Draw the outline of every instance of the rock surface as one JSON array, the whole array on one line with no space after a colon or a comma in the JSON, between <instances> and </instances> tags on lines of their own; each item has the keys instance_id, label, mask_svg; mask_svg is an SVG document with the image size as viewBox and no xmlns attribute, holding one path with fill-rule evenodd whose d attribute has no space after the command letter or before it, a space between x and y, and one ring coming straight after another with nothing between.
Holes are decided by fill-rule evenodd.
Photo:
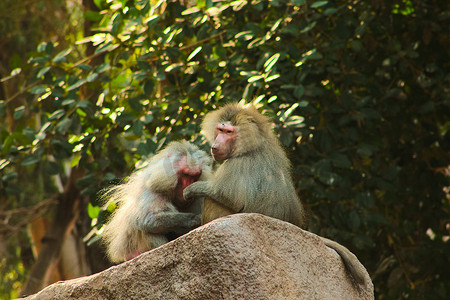
<instances>
[{"instance_id":1,"label":"rock surface","mask_svg":"<svg viewBox=\"0 0 450 300\"><path fill-rule=\"evenodd\" d=\"M257 214L236 214L209 223L165 245L139 256L132 260L110 268L98 274L53 284L40 292L25 299L197 299L374 299L373 286L369 277L367 286L356 285L347 272L341 259L335 251L325 246L317 236L285 222Z\"/></svg>"}]
</instances>

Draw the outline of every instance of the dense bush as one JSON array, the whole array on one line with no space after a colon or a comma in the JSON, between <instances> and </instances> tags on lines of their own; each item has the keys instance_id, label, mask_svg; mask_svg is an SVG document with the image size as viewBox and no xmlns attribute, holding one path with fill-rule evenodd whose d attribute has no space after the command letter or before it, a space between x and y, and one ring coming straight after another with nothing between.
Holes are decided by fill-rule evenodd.
<instances>
[{"instance_id":1,"label":"dense bush","mask_svg":"<svg viewBox=\"0 0 450 300\"><path fill-rule=\"evenodd\" d=\"M1 190L11 207L31 205L60 193L54 183L57 177L63 184L73 176L82 199L89 199L90 203L81 202L80 211L88 211L99 229L108 213L99 207L97 192L113 180L127 175L134 166L171 140L186 139L205 145L199 133L199 125L204 113L228 101L253 102L263 112L272 116L276 124L275 128L293 163L293 174L300 196L310 210L310 230L344 243L356 254L371 273L378 299L411 298L444 299L450 295L449 256L449 176L449 76L448 33L450 12L445 1L278 1L201 1L193 2L116 1L95 1L102 12L87 11L85 17L96 23L96 34L82 40L68 50L50 42L41 44L23 69L21 101L0 101L0 114L11 117L10 128L1 125ZM75 62L74 58L92 42L96 52Z\"/></svg>"}]
</instances>

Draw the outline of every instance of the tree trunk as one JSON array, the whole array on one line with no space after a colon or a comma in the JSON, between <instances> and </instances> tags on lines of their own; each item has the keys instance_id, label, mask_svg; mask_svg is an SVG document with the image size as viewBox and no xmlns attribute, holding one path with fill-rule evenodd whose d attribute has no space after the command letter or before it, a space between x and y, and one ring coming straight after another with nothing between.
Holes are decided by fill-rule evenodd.
<instances>
[{"instance_id":1,"label":"tree trunk","mask_svg":"<svg viewBox=\"0 0 450 300\"><path fill-rule=\"evenodd\" d=\"M58 195L58 204L55 210L52 222L45 236L42 241L42 248L35 263L32 268L21 294L23 296L29 295L37 292L46 286L51 283L51 277L54 273L60 257L62 246L65 239L72 229L77 219L79 212L80 193L75 184L76 180L81 177L83 171L77 168L73 168L69 180L62 194Z\"/></svg>"}]
</instances>

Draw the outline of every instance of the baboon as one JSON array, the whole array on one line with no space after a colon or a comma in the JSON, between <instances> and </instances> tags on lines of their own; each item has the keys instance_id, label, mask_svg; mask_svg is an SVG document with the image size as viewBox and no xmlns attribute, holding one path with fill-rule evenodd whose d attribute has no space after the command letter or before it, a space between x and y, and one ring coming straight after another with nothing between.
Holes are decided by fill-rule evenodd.
<instances>
[{"instance_id":1,"label":"baboon","mask_svg":"<svg viewBox=\"0 0 450 300\"><path fill-rule=\"evenodd\" d=\"M106 190L102 197L108 200L118 202L118 207L104 228L103 239L107 247L107 254L112 262L119 262L131 259L144 252L166 243L172 238L179 236L200 225L201 221L202 198L193 197L186 201L183 196L183 190L197 180L208 180L211 176L211 159L208 154L197 147L187 142L171 142L166 148L151 158L147 167L132 174L126 182Z\"/></svg>"},{"instance_id":2,"label":"baboon","mask_svg":"<svg viewBox=\"0 0 450 300\"><path fill-rule=\"evenodd\" d=\"M306 226L305 210L295 190L290 172L291 166L287 157L272 129L272 124L269 118L261 114L254 107L244 107L235 103L231 103L215 111L209 112L205 117L202 123L202 132L212 145L211 150L212 155L215 160L223 163L219 166L211 180L194 183L184 191L184 198L189 199L200 197L206 197L201 221L208 222L218 217L234 213L258 213L286 221L303 228ZM324 244L338 252L355 280L360 283L365 283L365 272L354 255L347 248L335 242L322 237Z\"/></svg>"}]
</instances>

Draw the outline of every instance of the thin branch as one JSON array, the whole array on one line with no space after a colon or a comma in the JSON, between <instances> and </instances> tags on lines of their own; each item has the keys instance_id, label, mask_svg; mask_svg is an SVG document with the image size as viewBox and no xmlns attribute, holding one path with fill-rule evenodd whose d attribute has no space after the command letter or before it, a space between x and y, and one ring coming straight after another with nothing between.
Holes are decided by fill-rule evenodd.
<instances>
[{"instance_id":1,"label":"thin branch","mask_svg":"<svg viewBox=\"0 0 450 300\"><path fill-rule=\"evenodd\" d=\"M216 38L221 37L227 31L223 31L219 33L211 36L195 43L181 47L180 50L181 51L182 51L199 46L200 45L204 44L204 43Z\"/></svg>"},{"instance_id":2,"label":"thin branch","mask_svg":"<svg viewBox=\"0 0 450 300\"><path fill-rule=\"evenodd\" d=\"M91 60L96 57L101 55L109 51L114 50L120 45L115 45L114 47L105 49L89 56L73 64L68 70L70 70L78 66L79 65ZM6 104L13 100L18 96L24 93L31 88L42 82L42 80L33 83L20 90L6 100ZM3 82L13 78L21 73L17 73L19 74L9 76L1 79L1 82Z\"/></svg>"},{"instance_id":3,"label":"thin branch","mask_svg":"<svg viewBox=\"0 0 450 300\"><path fill-rule=\"evenodd\" d=\"M114 45L114 46L95 53L73 64L69 69L73 69L79 65L91 60L96 57L108 52L112 51L118 48L121 45ZM221 37L227 32L223 31L195 43L184 46L179 49L181 51L187 50L196 47L216 38ZM29 85L17 92L6 100L6 103L8 103L31 88L40 83L42 81L38 81ZM9 76L1 79L1 83L8 80L11 79L20 74L19 72L18 74ZM150 61L157 60L155 59L150 59Z\"/></svg>"},{"instance_id":4,"label":"thin branch","mask_svg":"<svg viewBox=\"0 0 450 300\"><path fill-rule=\"evenodd\" d=\"M15 209L0 212L0 234L12 234L17 231L22 229L25 225L31 222L37 218L41 216L48 211L49 207L57 203L56 197L53 199L45 200L31 207L23 207ZM10 221L15 219L20 219L16 222L10 225Z\"/></svg>"}]
</instances>

